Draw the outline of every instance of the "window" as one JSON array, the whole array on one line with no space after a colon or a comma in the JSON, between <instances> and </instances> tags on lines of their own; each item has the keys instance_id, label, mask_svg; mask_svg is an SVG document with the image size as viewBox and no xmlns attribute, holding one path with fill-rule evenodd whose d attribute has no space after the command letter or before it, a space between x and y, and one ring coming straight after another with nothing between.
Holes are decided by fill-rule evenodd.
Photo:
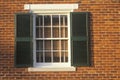
<instances>
[{"instance_id":1,"label":"window","mask_svg":"<svg viewBox=\"0 0 120 80\"><path fill-rule=\"evenodd\" d=\"M36 66L41 67L52 67L59 66L64 67L62 66L66 67L70 66L70 59L69 54L70 56L70 50L68 49L70 45L70 36L68 34L70 30L67 30L71 28L68 25L69 22L68 18L68 14L57 14L53 13L55 14L38 14L34 17L36 18L35 21L35 36L34 34L35 38L34 40L35 45L34 48L35 46L34 61L35 61L34 64L35 68Z\"/></svg>"},{"instance_id":2,"label":"window","mask_svg":"<svg viewBox=\"0 0 120 80\"><path fill-rule=\"evenodd\" d=\"M34 14L32 13L19 13L15 14L15 67L37 67L41 68L48 67L53 67L55 68L60 67L85 66L89 66L90 64L90 53L89 48L90 50L89 43L89 12L65 12L67 13L59 12L61 13L56 12L50 13L51 12L45 13L47 12L43 12L41 13Z\"/></svg>"}]
</instances>

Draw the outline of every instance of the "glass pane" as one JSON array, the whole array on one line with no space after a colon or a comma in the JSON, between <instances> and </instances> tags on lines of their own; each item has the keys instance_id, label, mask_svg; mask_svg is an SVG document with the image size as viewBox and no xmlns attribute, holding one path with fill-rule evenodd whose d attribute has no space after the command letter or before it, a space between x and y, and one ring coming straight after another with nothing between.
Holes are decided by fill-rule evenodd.
<instances>
[{"instance_id":1,"label":"glass pane","mask_svg":"<svg viewBox=\"0 0 120 80\"><path fill-rule=\"evenodd\" d=\"M44 37L46 38L50 38L51 36L51 28L47 27L44 27Z\"/></svg>"},{"instance_id":2,"label":"glass pane","mask_svg":"<svg viewBox=\"0 0 120 80\"><path fill-rule=\"evenodd\" d=\"M51 62L51 52L45 52L45 62Z\"/></svg>"},{"instance_id":3,"label":"glass pane","mask_svg":"<svg viewBox=\"0 0 120 80\"><path fill-rule=\"evenodd\" d=\"M53 62L60 62L60 56L59 52L54 52L53 55Z\"/></svg>"},{"instance_id":4,"label":"glass pane","mask_svg":"<svg viewBox=\"0 0 120 80\"><path fill-rule=\"evenodd\" d=\"M45 45L45 50L51 50L51 41L50 40L46 40L44 41Z\"/></svg>"},{"instance_id":5,"label":"glass pane","mask_svg":"<svg viewBox=\"0 0 120 80\"><path fill-rule=\"evenodd\" d=\"M54 38L58 38L59 36L59 28L55 28L54 26L53 31L53 36Z\"/></svg>"},{"instance_id":6,"label":"glass pane","mask_svg":"<svg viewBox=\"0 0 120 80\"><path fill-rule=\"evenodd\" d=\"M54 40L53 43L53 50L59 50L60 48L60 41L58 40Z\"/></svg>"},{"instance_id":7,"label":"glass pane","mask_svg":"<svg viewBox=\"0 0 120 80\"><path fill-rule=\"evenodd\" d=\"M62 27L61 30L61 37L67 38L68 36L68 31L66 27Z\"/></svg>"},{"instance_id":8,"label":"glass pane","mask_svg":"<svg viewBox=\"0 0 120 80\"><path fill-rule=\"evenodd\" d=\"M43 52L37 52L36 55L36 61L39 62L43 62Z\"/></svg>"},{"instance_id":9,"label":"glass pane","mask_svg":"<svg viewBox=\"0 0 120 80\"><path fill-rule=\"evenodd\" d=\"M51 26L51 16L47 15L45 15L44 18L44 26Z\"/></svg>"},{"instance_id":10,"label":"glass pane","mask_svg":"<svg viewBox=\"0 0 120 80\"><path fill-rule=\"evenodd\" d=\"M41 40L37 40L36 43L36 50L43 50L43 41Z\"/></svg>"},{"instance_id":11,"label":"glass pane","mask_svg":"<svg viewBox=\"0 0 120 80\"><path fill-rule=\"evenodd\" d=\"M43 36L43 28L39 27L37 27L36 30L36 38L42 38Z\"/></svg>"},{"instance_id":12,"label":"glass pane","mask_svg":"<svg viewBox=\"0 0 120 80\"><path fill-rule=\"evenodd\" d=\"M68 41L66 40L62 40L61 43L61 49L64 50L68 50Z\"/></svg>"},{"instance_id":13,"label":"glass pane","mask_svg":"<svg viewBox=\"0 0 120 80\"><path fill-rule=\"evenodd\" d=\"M62 15L61 14L60 19L61 26L67 26L67 15Z\"/></svg>"},{"instance_id":14,"label":"glass pane","mask_svg":"<svg viewBox=\"0 0 120 80\"><path fill-rule=\"evenodd\" d=\"M59 26L59 15L53 15L52 18L53 22L53 26Z\"/></svg>"},{"instance_id":15,"label":"glass pane","mask_svg":"<svg viewBox=\"0 0 120 80\"><path fill-rule=\"evenodd\" d=\"M36 19L36 26L43 26L43 16L37 16Z\"/></svg>"},{"instance_id":16,"label":"glass pane","mask_svg":"<svg viewBox=\"0 0 120 80\"><path fill-rule=\"evenodd\" d=\"M62 52L61 55L61 62L68 62L68 52Z\"/></svg>"}]
</instances>

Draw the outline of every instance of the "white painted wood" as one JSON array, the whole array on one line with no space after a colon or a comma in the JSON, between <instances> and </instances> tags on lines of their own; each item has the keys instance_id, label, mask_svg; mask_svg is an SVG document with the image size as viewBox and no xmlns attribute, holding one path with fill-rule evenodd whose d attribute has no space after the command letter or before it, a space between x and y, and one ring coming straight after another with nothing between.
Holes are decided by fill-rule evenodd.
<instances>
[{"instance_id":1,"label":"white painted wood","mask_svg":"<svg viewBox=\"0 0 120 80\"><path fill-rule=\"evenodd\" d=\"M36 40L68 40L70 38L36 38Z\"/></svg>"},{"instance_id":2,"label":"white painted wood","mask_svg":"<svg viewBox=\"0 0 120 80\"><path fill-rule=\"evenodd\" d=\"M46 27L50 27L51 29L51 38L44 38L45 37L44 32L43 33L43 38L37 38L35 36L35 40L43 40L43 50L42 51L40 50L35 50L35 58L36 56L36 52L42 52L43 54L43 62L38 63L38 61L37 63L35 59L34 66L35 67L47 67L45 66L50 67L61 67L59 66L64 67L62 66L66 67L70 67L71 65L69 64L71 64L70 60L69 56L70 58L70 53L68 53L68 62L65 62L65 53L64 56L64 62L61 62L61 59L60 62L56 63L53 62L53 58L52 61L50 63L46 62L45 64L45 58L44 60L45 56L45 52L48 52L46 51L51 52L52 59L53 57L53 52L56 52L56 50L53 50L53 46L52 48L53 44L53 40L70 40L70 38L64 36L66 35L64 33L62 38L61 35L57 38L54 38L52 33L53 29L52 20L52 15L55 15L53 14L45 14L46 15L50 15L51 17L51 25ZM44 49L44 47L45 43L44 45L45 41L44 43L45 40L51 40L51 50L49 51ZM65 14L54 14L56 15L60 15L58 16L62 15L66 15L67 17L67 21L70 21L68 20L69 18L68 17L68 13L63 13ZM36 27L34 28L40 27L43 28L44 31L44 28L47 26L44 26L44 23L42 27L40 26L34 26ZM70 50L60 50L60 52L67 52ZM64 21L63 26L65 24L65 18L63 18L63 23ZM59 24L58 29L59 27L61 32L61 28L63 28L65 27L61 27ZM68 28L68 24L67 26L64 26L67 28ZM44 16L44 14L43 14L40 15ZM35 30L35 34L36 32L36 28ZM35 46L36 48L36 43ZM60 56L61 58L61 53ZM70 22L66 22L68 23ZM60 17L59 18L60 20ZM68 34L68 31L67 32Z\"/></svg>"},{"instance_id":3,"label":"white painted wood","mask_svg":"<svg viewBox=\"0 0 120 80\"><path fill-rule=\"evenodd\" d=\"M69 38L68 43L68 51L69 55L68 53L69 58L68 56L68 63L69 61L71 66L71 38L70 40L71 36L70 33L71 35L70 31L71 27L70 29L70 14L68 14L68 40Z\"/></svg>"},{"instance_id":4,"label":"white painted wood","mask_svg":"<svg viewBox=\"0 0 120 80\"><path fill-rule=\"evenodd\" d=\"M76 68L74 67L50 67L46 68L28 68L28 71L32 72L36 71L34 72L41 71L76 71Z\"/></svg>"},{"instance_id":5,"label":"white painted wood","mask_svg":"<svg viewBox=\"0 0 120 80\"><path fill-rule=\"evenodd\" d=\"M36 28L36 24L35 26L36 21L35 17L36 17L35 13L33 16L33 65L35 65L36 59L36 39L35 41L36 35L36 29L35 31Z\"/></svg>"},{"instance_id":6,"label":"white painted wood","mask_svg":"<svg viewBox=\"0 0 120 80\"><path fill-rule=\"evenodd\" d=\"M25 4L24 7L25 10L69 10L78 9L78 4Z\"/></svg>"}]
</instances>

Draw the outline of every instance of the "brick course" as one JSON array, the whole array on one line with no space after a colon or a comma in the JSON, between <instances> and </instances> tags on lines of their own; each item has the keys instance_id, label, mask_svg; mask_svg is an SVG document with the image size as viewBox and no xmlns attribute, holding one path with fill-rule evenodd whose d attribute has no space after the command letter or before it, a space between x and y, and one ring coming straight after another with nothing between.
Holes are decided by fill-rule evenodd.
<instances>
[{"instance_id":1,"label":"brick course","mask_svg":"<svg viewBox=\"0 0 120 80\"><path fill-rule=\"evenodd\" d=\"M0 80L120 80L120 0L0 0ZM91 40L91 59L92 65L89 67L77 67L77 70L74 72L28 72L27 68L15 68L14 65L14 13L21 12L28 12L24 10L24 4L32 4L30 3L37 4L53 4L78 3L79 5L79 9L74 11L78 12L82 12L82 11L86 12L91 12L90 28Z\"/></svg>"}]
</instances>

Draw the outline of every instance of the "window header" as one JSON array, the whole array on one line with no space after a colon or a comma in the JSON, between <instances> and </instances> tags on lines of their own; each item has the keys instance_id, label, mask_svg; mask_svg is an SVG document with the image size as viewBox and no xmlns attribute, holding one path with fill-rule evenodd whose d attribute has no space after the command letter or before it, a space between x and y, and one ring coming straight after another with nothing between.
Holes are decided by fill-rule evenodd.
<instances>
[{"instance_id":1,"label":"window header","mask_svg":"<svg viewBox=\"0 0 120 80\"><path fill-rule=\"evenodd\" d=\"M24 7L25 10L35 11L40 10L45 10L43 11L47 10L51 11L49 10L53 11L51 10L56 10L65 11L65 10L69 11L73 11L73 9L78 9L78 4L25 4Z\"/></svg>"}]
</instances>

